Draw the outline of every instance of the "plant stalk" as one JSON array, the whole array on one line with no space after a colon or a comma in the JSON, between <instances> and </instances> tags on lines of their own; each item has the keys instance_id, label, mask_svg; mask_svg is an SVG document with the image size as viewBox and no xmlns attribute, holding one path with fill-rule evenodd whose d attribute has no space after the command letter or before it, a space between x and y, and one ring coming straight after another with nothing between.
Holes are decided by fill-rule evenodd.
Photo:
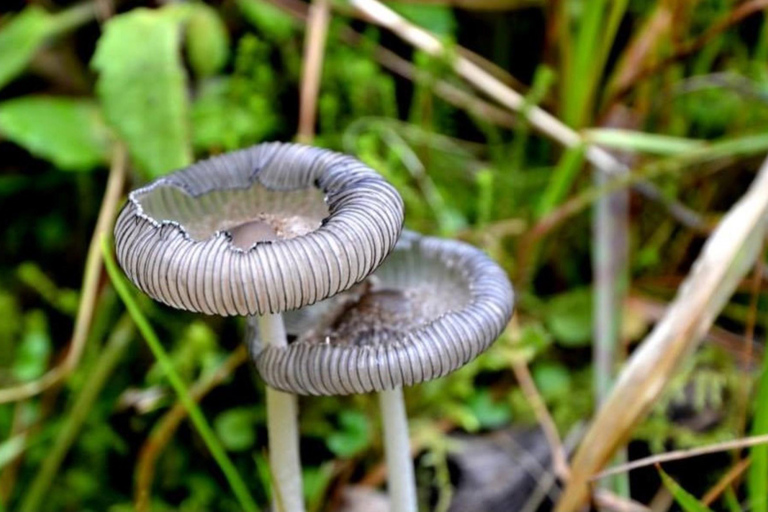
<instances>
[{"instance_id":1,"label":"plant stalk","mask_svg":"<svg viewBox=\"0 0 768 512\"><path fill-rule=\"evenodd\" d=\"M411 458L411 453L406 412L404 402L402 388L398 388L391 390L385 390L378 393L385 438L385 452L388 475L388 485L390 497L390 510L398 512L417 512L417 498L413 462Z\"/></svg>"},{"instance_id":2,"label":"plant stalk","mask_svg":"<svg viewBox=\"0 0 768 512\"><path fill-rule=\"evenodd\" d=\"M273 488L274 509L279 512L305 512L299 449L298 416L297 396L267 387L266 391L267 407L267 423L269 443L269 456ZM288 346L282 315L278 313L258 317L259 336L263 345Z\"/></svg>"}]
</instances>

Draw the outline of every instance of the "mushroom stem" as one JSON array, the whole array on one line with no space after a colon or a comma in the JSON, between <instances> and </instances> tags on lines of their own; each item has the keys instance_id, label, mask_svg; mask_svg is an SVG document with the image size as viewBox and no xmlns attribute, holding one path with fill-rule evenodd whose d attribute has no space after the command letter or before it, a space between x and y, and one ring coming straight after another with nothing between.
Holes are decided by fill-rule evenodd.
<instances>
[{"instance_id":1,"label":"mushroom stem","mask_svg":"<svg viewBox=\"0 0 768 512\"><path fill-rule=\"evenodd\" d=\"M385 439L385 452L388 475L388 486L390 497L390 511L395 512L417 512L417 504L415 480L408 430L408 425L402 390L400 387L390 390L383 390L378 393Z\"/></svg>"},{"instance_id":2,"label":"mushroom stem","mask_svg":"<svg viewBox=\"0 0 768 512\"><path fill-rule=\"evenodd\" d=\"M274 509L278 512L304 512L301 466L299 452L298 413L297 399L296 395L279 391L267 386L266 390L267 408L267 421L269 448L269 457L273 486ZM281 314L258 316L259 335L264 346L286 347L287 342L284 324Z\"/></svg>"}]
</instances>

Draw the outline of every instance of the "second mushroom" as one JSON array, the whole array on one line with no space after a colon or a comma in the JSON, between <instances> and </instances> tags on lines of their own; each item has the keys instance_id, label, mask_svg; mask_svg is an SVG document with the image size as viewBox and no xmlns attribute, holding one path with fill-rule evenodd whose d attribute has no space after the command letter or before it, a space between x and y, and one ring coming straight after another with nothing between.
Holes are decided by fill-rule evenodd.
<instances>
[{"instance_id":1,"label":"second mushroom","mask_svg":"<svg viewBox=\"0 0 768 512\"><path fill-rule=\"evenodd\" d=\"M330 299L288 315L287 325L297 339L287 345L259 345L252 347L257 369L269 386L288 392L303 395L345 395L359 393L378 392L384 430L391 508L394 512L417 512L417 503L413 465L411 460L406 413L401 388L443 376L461 367L486 350L505 328L513 312L514 294L505 272L480 250L460 242L422 236L412 232L404 232L394 251L374 274L363 283Z\"/></svg>"}]
</instances>

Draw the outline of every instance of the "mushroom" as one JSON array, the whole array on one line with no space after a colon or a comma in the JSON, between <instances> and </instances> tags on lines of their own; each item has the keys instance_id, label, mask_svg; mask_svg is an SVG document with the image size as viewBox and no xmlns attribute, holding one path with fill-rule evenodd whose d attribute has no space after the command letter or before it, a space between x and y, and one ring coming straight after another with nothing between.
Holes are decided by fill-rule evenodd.
<instances>
[{"instance_id":1,"label":"mushroom","mask_svg":"<svg viewBox=\"0 0 768 512\"><path fill-rule=\"evenodd\" d=\"M167 305L180 309L220 316L247 316L259 325L262 343L269 347L287 347L281 312L306 306L344 291L367 277L393 249L402 228L403 204L398 192L379 175L352 157L298 144L268 143L205 160L159 179L131 193L115 224L116 256L126 275L146 294ZM270 458L277 508L286 512L304 511L298 448L297 407L295 395L266 388Z\"/></svg>"},{"instance_id":2,"label":"mushroom","mask_svg":"<svg viewBox=\"0 0 768 512\"><path fill-rule=\"evenodd\" d=\"M402 388L443 376L463 366L488 348L504 329L513 312L514 294L505 272L481 251L465 243L429 237L406 231L389 257L366 282L319 304L287 315L287 327L298 337L288 345L254 347L256 367L264 380L274 388L302 395L343 395L378 391L384 431L392 510L398 512L416 512L416 496Z\"/></svg>"}]
</instances>

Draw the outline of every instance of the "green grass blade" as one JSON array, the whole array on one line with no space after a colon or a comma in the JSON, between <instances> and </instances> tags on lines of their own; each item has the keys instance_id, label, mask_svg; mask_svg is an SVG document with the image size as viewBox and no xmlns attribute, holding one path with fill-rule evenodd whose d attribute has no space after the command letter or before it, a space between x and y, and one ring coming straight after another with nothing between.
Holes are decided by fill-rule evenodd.
<instances>
[{"instance_id":1,"label":"green grass blade","mask_svg":"<svg viewBox=\"0 0 768 512\"><path fill-rule=\"evenodd\" d=\"M540 199L536 209L537 217L540 218L551 212L567 195L584 161L585 149L583 146L579 146L567 149L560 159L554 170L545 190Z\"/></svg>"},{"instance_id":2,"label":"green grass blade","mask_svg":"<svg viewBox=\"0 0 768 512\"><path fill-rule=\"evenodd\" d=\"M521 111L521 118L514 133L511 151L511 162L510 167L516 171L522 170L525 166L526 149L529 137L530 127L528 120L529 113L533 107L537 107L545 98L555 80L555 75L553 70L546 66L542 65L536 69L531 88L525 98L525 102Z\"/></svg>"},{"instance_id":3,"label":"green grass blade","mask_svg":"<svg viewBox=\"0 0 768 512\"><path fill-rule=\"evenodd\" d=\"M712 510L706 506L680 486L677 482L664 472L661 467L657 467L663 484L666 488L673 496L677 504L686 512L712 512Z\"/></svg>"},{"instance_id":4,"label":"green grass blade","mask_svg":"<svg viewBox=\"0 0 768 512\"><path fill-rule=\"evenodd\" d=\"M117 266L107 237L103 237L101 241L105 267L116 291L124 303L129 314L150 348L161 367L166 377L177 394L180 401L185 407L194 426L220 468L242 508L248 512L258 512L258 508L244 481L240 476L197 404L192 398L188 389L175 369L169 357L156 334L134 299L127 283Z\"/></svg>"},{"instance_id":5,"label":"green grass blade","mask_svg":"<svg viewBox=\"0 0 768 512\"><path fill-rule=\"evenodd\" d=\"M705 147L706 141L691 139L620 129L591 129L584 132L586 141L614 149L624 150L668 156L674 155Z\"/></svg>"},{"instance_id":6,"label":"green grass blade","mask_svg":"<svg viewBox=\"0 0 768 512\"><path fill-rule=\"evenodd\" d=\"M750 509L754 512L768 512L768 445L758 445L750 448L750 456L751 462L747 480L748 498ZM753 421L751 435L758 435L768 434L768 354L763 359L761 375L758 384L755 402L757 404Z\"/></svg>"},{"instance_id":7,"label":"green grass blade","mask_svg":"<svg viewBox=\"0 0 768 512\"><path fill-rule=\"evenodd\" d=\"M729 512L743 512L743 508L739 502L735 492L732 486L728 486L725 491L723 495L723 501L726 505Z\"/></svg>"}]
</instances>

